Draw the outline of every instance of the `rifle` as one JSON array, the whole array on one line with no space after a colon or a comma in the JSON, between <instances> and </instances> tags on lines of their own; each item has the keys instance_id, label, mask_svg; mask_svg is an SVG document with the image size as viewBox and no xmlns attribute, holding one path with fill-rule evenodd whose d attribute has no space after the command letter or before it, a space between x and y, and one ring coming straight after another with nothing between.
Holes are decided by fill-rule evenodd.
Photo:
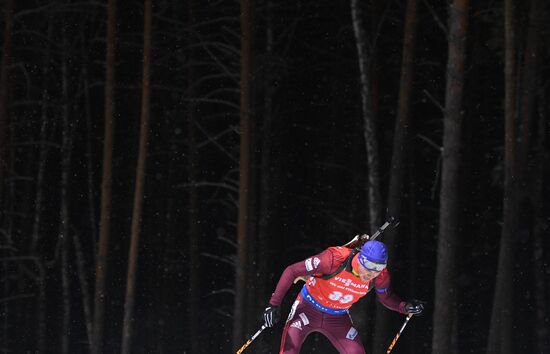
<instances>
[{"instance_id":1,"label":"rifle","mask_svg":"<svg viewBox=\"0 0 550 354\"><path fill-rule=\"evenodd\" d=\"M388 227L393 224L394 228L398 226L399 222L392 215L383 225L379 227L377 231L371 236L367 234L357 235L351 240L347 243L341 247L353 248L360 247L368 241L374 240L380 236L386 229Z\"/></svg>"},{"instance_id":2,"label":"rifle","mask_svg":"<svg viewBox=\"0 0 550 354\"><path fill-rule=\"evenodd\" d=\"M380 236L389 226L393 224L394 228L398 226L399 222L393 216L388 218L388 219L383 225L379 227L377 231L371 236L367 234L357 235L351 240L347 243L340 247L345 247L353 249L362 247L365 242L374 240ZM299 276L294 280L294 284L301 280L305 282L308 278L304 276ZM340 272L344 267L340 268L334 273L329 276L330 277Z\"/></svg>"}]
</instances>

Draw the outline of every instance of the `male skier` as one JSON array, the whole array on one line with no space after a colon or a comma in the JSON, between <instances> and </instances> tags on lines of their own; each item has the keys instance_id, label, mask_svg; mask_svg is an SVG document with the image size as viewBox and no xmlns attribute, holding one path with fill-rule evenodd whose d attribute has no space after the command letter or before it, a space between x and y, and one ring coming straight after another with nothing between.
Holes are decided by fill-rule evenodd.
<instances>
[{"instance_id":1,"label":"male skier","mask_svg":"<svg viewBox=\"0 0 550 354\"><path fill-rule=\"evenodd\" d=\"M292 307L283 331L280 353L298 354L305 339L311 332L319 332L326 336L340 353L366 353L357 331L353 326L348 310L356 302L374 288L378 301L391 310L406 314L420 314L423 310L423 304L415 300L408 302L403 301L390 290L390 274L386 267L388 256L386 246L381 242L373 240L365 243L360 250L343 247L330 247L319 254L287 267L283 273L264 313L264 319L267 326L271 327L280 320L280 305L284 297L296 278L307 277L306 282Z\"/></svg>"}]
</instances>

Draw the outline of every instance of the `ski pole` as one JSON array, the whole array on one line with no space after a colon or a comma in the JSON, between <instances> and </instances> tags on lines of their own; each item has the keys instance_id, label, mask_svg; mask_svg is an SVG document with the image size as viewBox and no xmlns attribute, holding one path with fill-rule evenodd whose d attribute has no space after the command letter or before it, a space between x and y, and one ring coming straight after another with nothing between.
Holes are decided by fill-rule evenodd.
<instances>
[{"instance_id":1,"label":"ski pole","mask_svg":"<svg viewBox=\"0 0 550 354\"><path fill-rule=\"evenodd\" d=\"M386 354L388 354L390 353L401 334L409 321L413 315L414 314L408 314L401 328L392 341L388 348L386 352Z\"/></svg>"},{"instance_id":2,"label":"ski pole","mask_svg":"<svg viewBox=\"0 0 550 354\"><path fill-rule=\"evenodd\" d=\"M264 324L251 338L247 340L247 342L235 353L237 354L241 354L260 334L265 328L267 328L266 324Z\"/></svg>"}]
</instances>

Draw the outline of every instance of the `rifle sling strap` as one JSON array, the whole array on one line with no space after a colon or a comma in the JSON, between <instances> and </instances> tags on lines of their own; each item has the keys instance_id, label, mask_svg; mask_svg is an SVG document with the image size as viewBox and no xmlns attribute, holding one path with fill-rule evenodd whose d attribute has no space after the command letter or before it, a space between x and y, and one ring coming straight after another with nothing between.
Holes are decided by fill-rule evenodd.
<instances>
[{"instance_id":1,"label":"rifle sling strap","mask_svg":"<svg viewBox=\"0 0 550 354\"><path fill-rule=\"evenodd\" d=\"M353 258L360 250L359 248L354 248L352 251L340 266L333 272L329 274L325 274L320 276L315 276L316 278L320 278L324 280L327 280L337 275L345 269L351 271L351 262Z\"/></svg>"}]
</instances>

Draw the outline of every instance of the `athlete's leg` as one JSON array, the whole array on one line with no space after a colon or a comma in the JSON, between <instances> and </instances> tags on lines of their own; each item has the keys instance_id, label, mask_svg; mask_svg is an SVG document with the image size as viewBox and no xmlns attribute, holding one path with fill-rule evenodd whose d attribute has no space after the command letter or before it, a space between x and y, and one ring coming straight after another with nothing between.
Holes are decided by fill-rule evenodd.
<instances>
[{"instance_id":1,"label":"athlete's leg","mask_svg":"<svg viewBox=\"0 0 550 354\"><path fill-rule=\"evenodd\" d=\"M280 354L298 354L307 336L314 331L318 329L322 322L322 314L302 299L299 295L292 308L284 328L282 338L280 350Z\"/></svg>"},{"instance_id":2,"label":"athlete's leg","mask_svg":"<svg viewBox=\"0 0 550 354\"><path fill-rule=\"evenodd\" d=\"M322 328L320 332L326 336L338 351L340 354L365 354L365 350L359 335L353 324L349 315L325 315Z\"/></svg>"}]
</instances>

